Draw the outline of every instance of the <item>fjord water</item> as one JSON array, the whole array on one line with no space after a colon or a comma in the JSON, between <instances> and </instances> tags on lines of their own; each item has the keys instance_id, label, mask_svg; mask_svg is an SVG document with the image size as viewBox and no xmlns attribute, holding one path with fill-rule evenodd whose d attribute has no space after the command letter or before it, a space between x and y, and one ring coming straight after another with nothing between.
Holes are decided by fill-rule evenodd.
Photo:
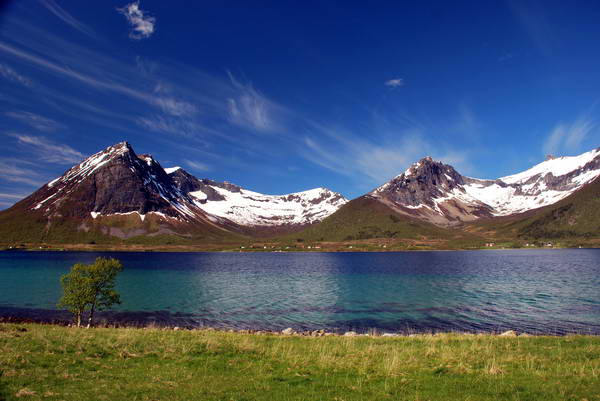
<instances>
[{"instance_id":1,"label":"fjord water","mask_svg":"<svg viewBox=\"0 0 600 401\"><path fill-rule=\"evenodd\" d=\"M364 331L369 330L413 332L448 331L494 331L513 329L534 333L561 334L571 332L600 334L600 250L588 249L526 250L375 253L115 253L41 252L0 252L0 316L17 316L51 320L68 318L67 314L57 311L55 306L61 292L59 278L76 262L91 262L98 256L111 256L121 260L125 268L118 278L118 290L122 296L122 304L101 318L122 323L137 324L157 323L183 326L281 330L289 326L299 330L319 329Z\"/></svg>"}]
</instances>

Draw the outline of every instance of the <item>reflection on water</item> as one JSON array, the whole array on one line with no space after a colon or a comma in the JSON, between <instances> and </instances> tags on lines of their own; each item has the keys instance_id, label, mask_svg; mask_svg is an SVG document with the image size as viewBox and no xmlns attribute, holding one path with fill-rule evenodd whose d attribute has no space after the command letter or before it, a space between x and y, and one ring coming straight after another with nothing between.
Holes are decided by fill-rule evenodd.
<instances>
[{"instance_id":1,"label":"reflection on water","mask_svg":"<svg viewBox=\"0 0 600 401\"><path fill-rule=\"evenodd\" d=\"M469 331L515 329L531 332L556 333L575 332L600 333L600 250L538 250L378 253L90 253L0 252L0 315L65 318L54 310L60 294L59 278L74 262L91 262L98 255L118 257L126 267L118 279L118 289L122 295L123 304L104 317L114 321L147 323L155 320L163 324L268 329L291 327L298 329L369 329L413 331Z\"/></svg>"}]
</instances>

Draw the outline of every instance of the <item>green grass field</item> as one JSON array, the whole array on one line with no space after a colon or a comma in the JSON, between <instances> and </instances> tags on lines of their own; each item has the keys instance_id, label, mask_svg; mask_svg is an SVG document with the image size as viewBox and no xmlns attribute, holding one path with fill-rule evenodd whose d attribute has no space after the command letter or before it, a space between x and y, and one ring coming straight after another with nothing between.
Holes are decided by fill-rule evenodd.
<instances>
[{"instance_id":1,"label":"green grass field","mask_svg":"<svg viewBox=\"0 0 600 401\"><path fill-rule=\"evenodd\" d=\"M84 329L28 324L1 324L0 329L0 400L230 400L564 400L600 400L600 337L582 336L552 337L508 337L447 334L432 336L400 337L312 337L243 334L209 331L179 331L155 329Z\"/></svg>"}]
</instances>

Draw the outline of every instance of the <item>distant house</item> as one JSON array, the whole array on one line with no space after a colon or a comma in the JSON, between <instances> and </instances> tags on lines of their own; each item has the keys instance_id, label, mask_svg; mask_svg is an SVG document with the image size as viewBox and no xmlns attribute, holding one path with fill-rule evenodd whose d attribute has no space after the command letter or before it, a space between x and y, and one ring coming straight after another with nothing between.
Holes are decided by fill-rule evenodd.
<instances>
[{"instance_id":1,"label":"distant house","mask_svg":"<svg viewBox=\"0 0 600 401\"><path fill-rule=\"evenodd\" d=\"M487 243L484 245L487 247L494 247L495 245L495 243L491 242Z\"/></svg>"}]
</instances>

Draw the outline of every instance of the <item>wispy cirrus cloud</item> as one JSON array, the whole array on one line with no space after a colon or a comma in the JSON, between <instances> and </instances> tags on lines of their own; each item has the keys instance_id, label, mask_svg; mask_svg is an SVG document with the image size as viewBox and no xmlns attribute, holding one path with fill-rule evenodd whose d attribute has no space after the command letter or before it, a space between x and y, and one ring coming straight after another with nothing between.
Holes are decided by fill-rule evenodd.
<instances>
[{"instance_id":1,"label":"wispy cirrus cloud","mask_svg":"<svg viewBox=\"0 0 600 401\"><path fill-rule=\"evenodd\" d=\"M51 132L63 127L63 125L54 120L47 118L37 114L25 111L10 111L5 113L6 116L10 117L38 130L43 131Z\"/></svg>"},{"instance_id":2,"label":"wispy cirrus cloud","mask_svg":"<svg viewBox=\"0 0 600 401\"><path fill-rule=\"evenodd\" d=\"M35 169L35 164L33 163L13 158L0 158L0 170L2 173L0 176L0 180L14 183L18 183L36 187L40 186L46 182Z\"/></svg>"},{"instance_id":3,"label":"wispy cirrus cloud","mask_svg":"<svg viewBox=\"0 0 600 401\"><path fill-rule=\"evenodd\" d=\"M20 200L25 198L27 195L19 193L18 194L8 193L0 193L0 208L9 207ZM0 164L1 166L1 161Z\"/></svg>"},{"instance_id":4,"label":"wispy cirrus cloud","mask_svg":"<svg viewBox=\"0 0 600 401\"><path fill-rule=\"evenodd\" d=\"M514 0L509 0L508 5L515 18L521 25L539 51L544 54L549 54L557 42L557 38L553 31L552 26L548 17L545 3L537 0L524 1Z\"/></svg>"},{"instance_id":5,"label":"wispy cirrus cloud","mask_svg":"<svg viewBox=\"0 0 600 401\"><path fill-rule=\"evenodd\" d=\"M428 140L427 129L411 126L393 129L388 132L379 132L374 136L377 140L373 141L348 130L323 126L312 122L309 130L310 134L303 136L305 148L303 154L306 159L322 167L342 175L348 176L361 181L365 189L379 185L404 171L409 165L425 156L430 155L435 159L451 164L460 171L468 173L471 169L468 159L468 154L464 150L454 148L451 144Z\"/></svg>"},{"instance_id":6,"label":"wispy cirrus cloud","mask_svg":"<svg viewBox=\"0 0 600 401\"><path fill-rule=\"evenodd\" d=\"M159 107L166 113L173 116L190 116L196 113L197 109L194 105L190 103L173 97L165 96L161 96L156 98L156 102Z\"/></svg>"},{"instance_id":7,"label":"wispy cirrus cloud","mask_svg":"<svg viewBox=\"0 0 600 401\"><path fill-rule=\"evenodd\" d=\"M80 152L65 144L59 144L49 140L44 137L13 133L7 134L17 139L18 144L22 145L31 149L35 154L38 159L51 163L66 164L73 164L79 162L86 157Z\"/></svg>"},{"instance_id":8,"label":"wispy cirrus cloud","mask_svg":"<svg viewBox=\"0 0 600 401\"><path fill-rule=\"evenodd\" d=\"M0 42L0 50L26 61L53 73L78 81L99 89L109 90L152 105L169 114L177 116L194 114L196 110L194 105L190 103L165 94L155 94L151 92L136 88L135 85L127 84L116 79L110 79L95 73L86 71L61 64L22 49L19 49L4 42Z\"/></svg>"},{"instance_id":9,"label":"wispy cirrus cloud","mask_svg":"<svg viewBox=\"0 0 600 401\"><path fill-rule=\"evenodd\" d=\"M78 20L60 6L53 0L40 0L41 4L53 14L67 24L78 31L87 35L91 37L96 37L95 33L89 26Z\"/></svg>"},{"instance_id":10,"label":"wispy cirrus cloud","mask_svg":"<svg viewBox=\"0 0 600 401\"><path fill-rule=\"evenodd\" d=\"M393 79L388 80L383 84L386 86L392 88L396 88L404 86L405 82L404 83L404 79L400 78L395 78Z\"/></svg>"},{"instance_id":11,"label":"wispy cirrus cloud","mask_svg":"<svg viewBox=\"0 0 600 401\"><path fill-rule=\"evenodd\" d=\"M88 96L77 101L58 91L42 88L45 96L55 99L52 104L56 107L63 107L66 99L70 107L85 108L88 121L97 121L106 126L110 125L123 129L119 120L126 124L143 125L155 132L160 131L176 135L178 127L183 127L183 133L197 132L200 136L208 134L223 138L224 132L235 127L258 133L275 131L283 128L281 123L286 110L256 89L249 83L242 83L229 73L227 79L212 76L190 66L159 63L138 57L131 63L121 59L117 59L59 38L21 21L12 21L23 32L22 36L11 38L11 42L0 41L0 53L31 65L63 79L84 84L86 88L96 90L99 95L112 98L113 93L129 98L127 105L131 110L108 110L93 97ZM138 103L148 104L157 110L149 110ZM220 128L210 130L209 126ZM95 60L91 64L85 60ZM103 118L110 114L110 119Z\"/></svg>"},{"instance_id":12,"label":"wispy cirrus cloud","mask_svg":"<svg viewBox=\"0 0 600 401\"><path fill-rule=\"evenodd\" d=\"M18 73L10 67L4 64L0 64L0 76L10 81L15 82L27 87L32 87L33 85L32 81L24 76Z\"/></svg>"},{"instance_id":13,"label":"wispy cirrus cloud","mask_svg":"<svg viewBox=\"0 0 600 401\"><path fill-rule=\"evenodd\" d=\"M127 4L126 6L117 9L118 12L125 16L128 22L131 27L131 31L129 35L130 39L139 40L149 38L154 33L155 29L156 19L140 9L139 1L138 1Z\"/></svg>"},{"instance_id":14,"label":"wispy cirrus cloud","mask_svg":"<svg viewBox=\"0 0 600 401\"><path fill-rule=\"evenodd\" d=\"M20 194L14 194L4 193L0 193L0 198L10 199L14 199L18 200L23 198L28 195Z\"/></svg>"},{"instance_id":15,"label":"wispy cirrus cloud","mask_svg":"<svg viewBox=\"0 0 600 401\"><path fill-rule=\"evenodd\" d=\"M211 170L211 167L203 163L196 161L195 161L184 159L183 162L186 166L195 171L207 171Z\"/></svg>"},{"instance_id":16,"label":"wispy cirrus cloud","mask_svg":"<svg viewBox=\"0 0 600 401\"><path fill-rule=\"evenodd\" d=\"M236 91L236 96L227 98L227 103L230 121L235 124L241 126L264 132L273 131L278 128L278 123L275 119L276 110L278 106L254 88L251 83L244 84L239 81L229 72L228 73L231 83Z\"/></svg>"},{"instance_id":17,"label":"wispy cirrus cloud","mask_svg":"<svg viewBox=\"0 0 600 401\"><path fill-rule=\"evenodd\" d=\"M546 139L543 145L543 150L546 155L554 155L562 151L567 151L571 152L580 150L580 148L583 142L599 125L589 115L585 114L578 117L573 123L559 123L554 127Z\"/></svg>"}]
</instances>

